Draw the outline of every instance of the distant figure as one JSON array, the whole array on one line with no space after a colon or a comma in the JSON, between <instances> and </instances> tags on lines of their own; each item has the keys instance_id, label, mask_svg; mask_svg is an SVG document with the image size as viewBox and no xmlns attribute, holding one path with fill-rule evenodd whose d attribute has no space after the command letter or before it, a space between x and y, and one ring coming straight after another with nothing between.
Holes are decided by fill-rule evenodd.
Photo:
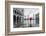
<instances>
[{"instance_id":1,"label":"distant figure","mask_svg":"<svg viewBox=\"0 0 46 36\"><path fill-rule=\"evenodd\" d=\"M32 18L30 18L30 27L32 27L31 22Z\"/></svg>"}]
</instances>

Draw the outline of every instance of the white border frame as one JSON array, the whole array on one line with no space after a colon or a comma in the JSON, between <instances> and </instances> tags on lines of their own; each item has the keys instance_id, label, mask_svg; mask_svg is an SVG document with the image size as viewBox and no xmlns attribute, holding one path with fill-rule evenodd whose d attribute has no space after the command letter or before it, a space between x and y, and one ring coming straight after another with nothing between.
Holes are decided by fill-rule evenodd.
<instances>
[{"instance_id":1,"label":"white border frame","mask_svg":"<svg viewBox=\"0 0 46 36\"><path fill-rule=\"evenodd\" d=\"M10 31L12 32L23 31L31 31L42 30L42 6L35 6L29 5L31 6L24 5L26 6L22 5L10 5ZM39 21L40 19L39 23L40 21L39 27L35 27L27 28L13 28L13 8L33 8L31 7L35 8L39 8L40 10L39 14L40 12L39 19L40 17Z\"/></svg>"}]
</instances>

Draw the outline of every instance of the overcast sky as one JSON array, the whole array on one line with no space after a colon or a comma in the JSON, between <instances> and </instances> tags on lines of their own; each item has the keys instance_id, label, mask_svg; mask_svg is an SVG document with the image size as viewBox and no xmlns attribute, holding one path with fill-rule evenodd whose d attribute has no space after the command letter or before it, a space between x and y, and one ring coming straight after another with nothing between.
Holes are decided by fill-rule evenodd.
<instances>
[{"instance_id":1,"label":"overcast sky","mask_svg":"<svg viewBox=\"0 0 46 36\"><path fill-rule=\"evenodd\" d=\"M39 13L40 9L39 11L39 8L24 8L24 16L34 17L33 16L33 14L35 14Z\"/></svg>"}]
</instances>

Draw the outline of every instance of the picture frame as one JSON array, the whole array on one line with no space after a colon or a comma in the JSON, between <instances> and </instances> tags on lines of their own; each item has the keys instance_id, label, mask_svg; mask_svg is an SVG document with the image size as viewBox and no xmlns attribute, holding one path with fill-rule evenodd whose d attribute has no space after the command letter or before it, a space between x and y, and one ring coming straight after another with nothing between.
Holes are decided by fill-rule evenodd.
<instances>
[{"instance_id":1,"label":"picture frame","mask_svg":"<svg viewBox=\"0 0 46 36\"><path fill-rule=\"evenodd\" d=\"M6 33L6 36L8 36L8 35L19 35L19 34L37 34L37 33L44 33L45 32L45 3L35 3L35 2L5 1L5 33ZM11 20L11 14L13 15L13 13L10 13L13 12L14 9L13 8L17 9L16 8L19 8L20 9L21 8L25 9L25 8L29 10L28 8L31 8L32 7L32 8L36 8L36 7L39 8L40 5L41 10L40 11L41 11L41 13L39 12L40 14L42 14L39 19L40 19L40 24L42 25L40 27L42 28L38 30L38 28L36 29L35 28L32 29L32 28L29 27L29 28L21 28L20 30L19 28L16 29L15 27L15 30L12 30L12 28L11 27L12 25L11 24L13 23L13 20ZM29 7L27 8L27 7ZM41 21L43 21L41 22ZM23 30L23 29L25 29ZM34 30L32 31L32 30ZM11 8L12 8L12 9ZM42 17L41 16L42 16ZM12 18L13 19L13 18ZM27 23L27 22L26 22ZM41 24L42 23L42 24Z\"/></svg>"}]
</instances>

